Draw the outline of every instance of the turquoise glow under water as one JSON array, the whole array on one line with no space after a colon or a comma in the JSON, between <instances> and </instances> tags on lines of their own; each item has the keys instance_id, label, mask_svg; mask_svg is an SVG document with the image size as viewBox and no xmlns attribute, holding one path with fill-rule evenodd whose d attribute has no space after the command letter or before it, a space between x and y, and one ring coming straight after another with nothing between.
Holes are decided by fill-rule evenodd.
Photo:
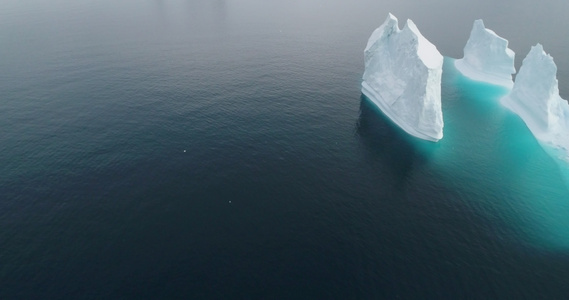
<instances>
[{"instance_id":1,"label":"turquoise glow under water","mask_svg":"<svg viewBox=\"0 0 569 300\"><path fill-rule=\"evenodd\" d=\"M527 238L520 243L555 251L569 248L569 167L555 155L540 145L520 118L501 105L499 100L508 92L504 88L471 80L463 76L455 69L453 59L445 57L442 98L445 126L443 139L436 144L416 140L412 142L428 156L432 168L437 170L448 185L460 194L457 201L468 201L473 209L519 233L520 238Z\"/></svg>"}]
</instances>

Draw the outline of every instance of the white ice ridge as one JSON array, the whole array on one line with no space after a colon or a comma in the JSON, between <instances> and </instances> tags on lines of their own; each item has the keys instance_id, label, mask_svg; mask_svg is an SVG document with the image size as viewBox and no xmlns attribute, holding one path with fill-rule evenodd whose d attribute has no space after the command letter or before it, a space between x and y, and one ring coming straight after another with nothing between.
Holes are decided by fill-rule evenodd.
<instances>
[{"instance_id":1,"label":"white ice ridge","mask_svg":"<svg viewBox=\"0 0 569 300\"><path fill-rule=\"evenodd\" d=\"M517 76L513 88L510 93L501 100L502 104L520 116L529 128L535 137L540 141L556 148L564 150L569 154L569 104L559 96L558 81L556 77L557 69L552 57L544 52L542 45L538 44L532 47L529 53L524 60Z\"/></svg>"},{"instance_id":2,"label":"white ice ridge","mask_svg":"<svg viewBox=\"0 0 569 300\"><path fill-rule=\"evenodd\" d=\"M514 64L515 53L508 47L508 41L498 35L492 30L485 28L484 24L482 20L476 20L473 25L470 36L464 49L464 57L455 61L456 68L464 75L474 80L503 86L507 88L513 88L512 74L516 72Z\"/></svg>"},{"instance_id":3,"label":"white ice ridge","mask_svg":"<svg viewBox=\"0 0 569 300\"><path fill-rule=\"evenodd\" d=\"M441 82L443 58L435 46L422 36L413 21L408 20L404 28L400 31L397 18L390 13L384 23L371 34L364 52L365 60L365 68L362 85L362 92L371 100L396 124L409 134L422 139L433 141L439 141L443 136L443 119L441 105Z\"/></svg>"}]
</instances>

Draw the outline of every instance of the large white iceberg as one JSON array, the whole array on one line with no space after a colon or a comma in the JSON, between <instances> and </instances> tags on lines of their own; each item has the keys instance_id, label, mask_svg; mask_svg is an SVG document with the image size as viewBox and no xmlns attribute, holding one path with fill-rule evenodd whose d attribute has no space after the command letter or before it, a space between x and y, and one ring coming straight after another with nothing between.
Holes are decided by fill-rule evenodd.
<instances>
[{"instance_id":1,"label":"large white iceberg","mask_svg":"<svg viewBox=\"0 0 569 300\"><path fill-rule=\"evenodd\" d=\"M569 104L559 96L558 82L556 77L557 69L552 57L544 52L542 45L538 44L533 46L524 60L520 69L516 77L515 83L510 93L501 100L502 104L520 116L537 139L542 142L559 149L569 152Z\"/></svg>"},{"instance_id":2,"label":"large white iceberg","mask_svg":"<svg viewBox=\"0 0 569 300\"><path fill-rule=\"evenodd\" d=\"M432 43L423 37L413 22L409 19L404 28L400 31L397 18L390 13L384 23L372 33L365 49L365 68L362 85L362 92L380 108L391 120L408 133L419 138L432 141L439 141L443 136L443 119L441 105L441 82L443 57Z\"/></svg>"},{"instance_id":3,"label":"large white iceberg","mask_svg":"<svg viewBox=\"0 0 569 300\"><path fill-rule=\"evenodd\" d=\"M455 61L455 66L461 73L470 78L477 81L481 81L510 88L513 86L512 75L516 72L514 64L515 53L508 47L508 41L498 35L492 30L485 28L484 24L482 20L476 20L473 25L470 36L464 49L464 57Z\"/></svg>"}]
</instances>

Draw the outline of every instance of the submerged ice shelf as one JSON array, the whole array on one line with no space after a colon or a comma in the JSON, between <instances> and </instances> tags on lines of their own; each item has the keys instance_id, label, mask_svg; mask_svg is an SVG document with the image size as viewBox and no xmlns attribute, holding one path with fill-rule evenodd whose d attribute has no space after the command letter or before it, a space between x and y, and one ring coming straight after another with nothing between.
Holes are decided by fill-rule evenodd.
<instances>
[{"instance_id":1,"label":"submerged ice shelf","mask_svg":"<svg viewBox=\"0 0 569 300\"><path fill-rule=\"evenodd\" d=\"M476 20L473 25L470 36L464 49L464 57L455 61L455 65L458 70L467 77L475 80L503 86L511 89L513 85L512 76L515 72L514 62L515 54L512 50L508 48L508 41L498 35L492 30L485 28L484 24L482 20Z\"/></svg>"},{"instance_id":2,"label":"submerged ice shelf","mask_svg":"<svg viewBox=\"0 0 569 300\"><path fill-rule=\"evenodd\" d=\"M441 104L441 82L443 57L432 43L422 36L415 24L411 20L407 21L403 29L399 29L397 18L390 13L384 23L371 34L364 52L365 58L365 68L362 85L362 92L388 116L392 121L409 134L422 139L433 141L439 141L443 136L443 120Z\"/></svg>"},{"instance_id":3,"label":"submerged ice shelf","mask_svg":"<svg viewBox=\"0 0 569 300\"><path fill-rule=\"evenodd\" d=\"M542 45L538 44L533 46L523 62L512 90L509 94L502 98L501 103L508 108L521 117L536 138L541 142L553 147L564 151L566 156L565 159L569 158L569 105L566 100L562 99L559 94L558 83L556 76L557 72L557 67L551 56L544 51Z\"/></svg>"},{"instance_id":4,"label":"submerged ice shelf","mask_svg":"<svg viewBox=\"0 0 569 300\"><path fill-rule=\"evenodd\" d=\"M464 180L472 180L473 173L492 176L491 180L481 180L482 190L504 189L511 196L507 206L521 204L513 210L513 218L521 220L525 223L532 218L538 220L536 229L532 229L532 238L569 248L567 229L567 188L569 184L569 104L559 96L556 65L539 44L533 48L525 59L514 84L512 76L515 72L513 51L508 48L508 41L485 28L482 20L475 21L462 59L445 59L445 85L441 87L442 71L437 71L440 55L434 46L425 40L433 51L426 51L420 47L423 38L410 19L401 31L397 24L397 19L390 14L384 24L373 32L365 49L365 68L361 90L383 113L408 134L434 142L440 138L432 135L434 125L427 135L419 127L422 109L434 107L426 95L437 87L439 95L442 87L445 98L445 118L452 127L446 134L448 140L439 144L419 145L418 150L427 150L429 161L442 166L448 166L452 177L463 176ZM421 124L440 125L440 137L442 138L442 112L430 123L423 120ZM521 117L525 124L521 123L517 116L507 112L508 108ZM442 105L440 95L436 103L439 113ZM496 194L489 203L495 203L500 195Z\"/></svg>"}]
</instances>

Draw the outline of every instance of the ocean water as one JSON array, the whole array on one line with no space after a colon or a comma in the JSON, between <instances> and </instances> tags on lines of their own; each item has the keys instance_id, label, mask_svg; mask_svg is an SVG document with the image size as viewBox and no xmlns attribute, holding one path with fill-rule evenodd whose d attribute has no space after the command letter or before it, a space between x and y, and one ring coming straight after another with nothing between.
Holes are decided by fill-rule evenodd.
<instances>
[{"instance_id":1,"label":"ocean water","mask_svg":"<svg viewBox=\"0 0 569 300\"><path fill-rule=\"evenodd\" d=\"M511 41L518 68L530 46L540 41L557 62L561 96L569 99L569 79L567 2L516 1L459 3L452 1L303 1L220 0L136 1L7 0L0 11L0 299L75 299L79 298L160 299L464 299L565 299L569 291L569 169L536 141L520 119L498 103L505 90L466 79L453 68L452 57L460 58L474 19L483 18L487 26ZM442 103L446 137L437 144L413 139L391 124L360 92L364 46L371 33L391 11L402 21L410 17L445 56Z\"/></svg>"}]
</instances>

